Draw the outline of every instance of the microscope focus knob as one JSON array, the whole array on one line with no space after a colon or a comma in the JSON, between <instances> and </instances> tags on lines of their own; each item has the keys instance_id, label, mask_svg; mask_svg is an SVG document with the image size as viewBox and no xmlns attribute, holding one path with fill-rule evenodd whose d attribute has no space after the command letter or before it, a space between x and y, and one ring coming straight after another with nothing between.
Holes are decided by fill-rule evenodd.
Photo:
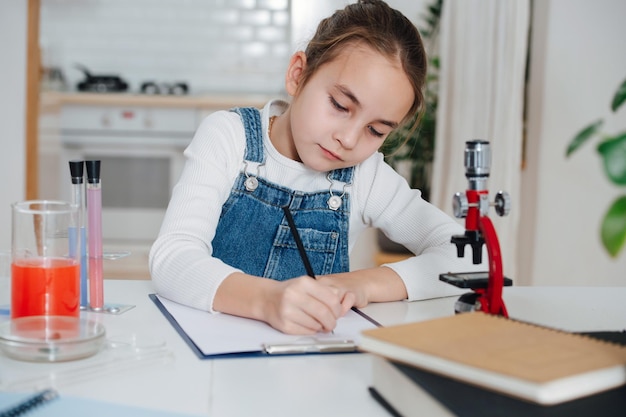
<instances>
[{"instance_id":1,"label":"microscope focus knob","mask_svg":"<svg viewBox=\"0 0 626 417\"><path fill-rule=\"evenodd\" d=\"M497 191L495 198L495 209L496 213L500 216L505 216L509 214L511 207L511 199L509 194L505 191Z\"/></svg>"},{"instance_id":2,"label":"microscope focus knob","mask_svg":"<svg viewBox=\"0 0 626 417\"><path fill-rule=\"evenodd\" d=\"M469 205L467 197L465 194L458 192L453 195L453 213L455 217L460 218L464 218L467 216Z\"/></svg>"}]
</instances>

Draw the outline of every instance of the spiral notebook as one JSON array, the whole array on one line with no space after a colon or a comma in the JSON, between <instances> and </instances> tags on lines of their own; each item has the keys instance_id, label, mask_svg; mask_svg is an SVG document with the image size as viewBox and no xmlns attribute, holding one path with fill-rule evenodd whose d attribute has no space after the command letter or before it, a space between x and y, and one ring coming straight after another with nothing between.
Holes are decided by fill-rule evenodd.
<instances>
[{"instance_id":1,"label":"spiral notebook","mask_svg":"<svg viewBox=\"0 0 626 417\"><path fill-rule=\"evenodd\" d=\"M17 417L21 416L36 417L104 417L121 416L144 417L193 417L191 415L112 403L88 399L60 395L55 389L47 389L36 393L0 392L0 417Z\"/></svg>"},{"instance_id":2,"label":"spiral notebook","mask_svg":"<svg viewBox=\"0 0 626 417\"><path fill-rule=\"evenodd\" d=\"M502 317L475 312L421 322L393 326L363 331L361 341L361 349L396 361L538 404L551 405L579 398L626 384L626 347L581 335L553 329Z\"/></svg>"}]
</instances>

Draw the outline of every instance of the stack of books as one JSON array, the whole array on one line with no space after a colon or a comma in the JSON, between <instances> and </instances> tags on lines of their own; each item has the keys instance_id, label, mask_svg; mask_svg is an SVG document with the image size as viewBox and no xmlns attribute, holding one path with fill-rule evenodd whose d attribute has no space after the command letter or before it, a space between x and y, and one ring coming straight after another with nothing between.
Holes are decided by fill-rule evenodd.
<instances>
[{"instance_id":1,"label":"stack of books","mask_svg":"<svg viewBox=\"0 0 626 417\"><path fill-rule=\"evenodd\" d=\"M427 321L367 330L362 333L361 349L379 356L374 360L372 394L393 412L403 416L424 415L416 398L426 392L446 409L439 414L450 413L463 416L503 416L530 415L541 416L626 415L626 332L613 332L595 335L605 338L612 336L616 338L617 343L586 335L566 332L479 312L473 312Z\"/></svg>"}]
</instances>

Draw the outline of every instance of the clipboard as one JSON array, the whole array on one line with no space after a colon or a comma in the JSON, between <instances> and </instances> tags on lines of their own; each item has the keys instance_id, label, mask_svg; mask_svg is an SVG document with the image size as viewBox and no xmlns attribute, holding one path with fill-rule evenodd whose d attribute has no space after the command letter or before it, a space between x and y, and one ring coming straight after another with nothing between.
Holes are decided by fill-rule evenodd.
<instances>
[{"instance_id":1,"label":"clipboard","mask_svg":"<svg viewBox=\"0 0 626 417\"><path fill-rule=\"evenodd\" d=\"M149 294L149 297L199 359L208 359L275 356L309 354L334 354L359 353L361 331L380 327L380 324L363 312L355 308L347 312L344 317L340 318L333 334L321 334L310 336L287 335L260 321L219 313L214 314L177 303L155 294Z\"/></svg>"}]
</instances>

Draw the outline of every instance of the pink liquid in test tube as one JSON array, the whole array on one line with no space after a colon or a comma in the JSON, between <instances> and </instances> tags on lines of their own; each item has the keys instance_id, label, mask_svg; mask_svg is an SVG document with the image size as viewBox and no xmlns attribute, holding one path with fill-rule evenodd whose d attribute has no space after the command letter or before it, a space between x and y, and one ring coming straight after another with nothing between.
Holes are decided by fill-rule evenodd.
<instances>
[{"instance_id":1,"label":"pink liquid in test tube","mask_svg":"<svg viewBox=\"0 0 626 417\"><path fill-rule=\"evenodd\" d=\"M94 309L102 309L104 305L102 260L103 259L102 236L102 209L100 171L100 160L86 161L87 177L87 207L88 227L89 291L90 306Z\"/></svg>"}]
</instances>

